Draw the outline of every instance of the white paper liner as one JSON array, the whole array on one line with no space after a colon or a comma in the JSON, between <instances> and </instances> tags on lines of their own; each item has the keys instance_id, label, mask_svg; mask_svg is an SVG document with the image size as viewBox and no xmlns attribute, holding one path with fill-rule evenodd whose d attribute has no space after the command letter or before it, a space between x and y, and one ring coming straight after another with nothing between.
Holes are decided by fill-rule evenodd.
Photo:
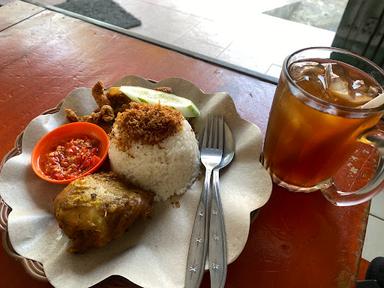
<instances>
[{"instance_id":1,"label":"white paper liner","mask_svg":"<svg viewBox=\"0 0 384 288\"><path fill-rule=\"evenodd\" d=\"M75 90L66 97L59 112L51 115L40 116L31 121L25 131L23 138L23 153L6 162L0 174L0 195L12 209L8 221L9 236L15 251L22 256L42 263L47 277L51 284L57 287L89 287L112 275L120 275L143 287L183 287L190 235L197 205L202 188L202 179L198 180L180 199L180 208L174 208L167 202L155 204L152 219L137 221L122 238L113 241L105 247L92 250L84 254L74 255L67 252L68 239L58 226L52 214L52 202L58 192L62 190L64 186L51 184L40 179L32 171L30 161L31 153L35 144L44 134L66 122L64 108L72 108L80 114L92 112L96 106L89 88L80 88ZM135 76L129 76L119 81L116 85L133 85L151 88L158 86L168 86L173 88L174 94L191 99L200 109L202 116L192 121L195 131L199 131L209 113L222 114L233 132L236 143L236 154L231 166L221 172L221 196L225 217L228 247L228 263L232 262L239 256L247 240L250 224L250 213L265 204L269 198L272 188L270 176L258 161L261 149L262 137L258 127L240 118L231 97L227 93L204 94L190 82L176 78L166 79L156 84Z\"/></svg>"}]
</instances>

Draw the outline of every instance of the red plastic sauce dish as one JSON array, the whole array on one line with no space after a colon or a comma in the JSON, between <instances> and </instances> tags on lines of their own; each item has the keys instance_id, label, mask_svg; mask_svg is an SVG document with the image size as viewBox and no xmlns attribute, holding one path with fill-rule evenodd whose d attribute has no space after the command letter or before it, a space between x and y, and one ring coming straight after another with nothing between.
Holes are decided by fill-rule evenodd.
<instances>
[{"instance_id":1,"label":"red plastic sauce dish","mask_svg":"<svg viewBox=\"0 0 384 288\"><path fill-rule=\"evenodd\" d=\"M63 184L67 184L76 179L96 171L107 157L109 146L109 138L106 132L100 127L94 124L86 122L73 122L75 123L66 124L55 129L43 136L34 147L31 158L32 168L36 175L45 180L52 183Z\"/></svg>"}]
</instances>

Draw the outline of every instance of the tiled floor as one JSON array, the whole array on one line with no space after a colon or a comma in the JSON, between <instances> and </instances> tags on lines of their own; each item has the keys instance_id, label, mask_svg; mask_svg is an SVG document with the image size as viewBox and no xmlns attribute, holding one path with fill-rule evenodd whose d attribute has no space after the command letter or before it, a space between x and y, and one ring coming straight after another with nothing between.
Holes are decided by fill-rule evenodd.
<instances>
[{"instance_id":1,"label":"tiled floor","mask_svg":"<svg viewBox=\"0 0 384 288\"><path fill-rule=\"evenodd\" d=\"M163 42L231 64L245 69L278 78L283 59L292 52L304 47L315 46L330 46L333 40L334 32L317 28L267 15L263 12L297 1L291 0L250 1L246 0L230 1L210 0L212 1L198 0L114 0L124 8L142 21L142 25L128 30L131 32ZM43 3L55 5L65 0L38 0Z\"/></svg>"},{"instance_id":2,"label":"tiled floor","mask_svg":"<svg viewBox=\"0 0 384 288\"><path fill-rule=\"evenodd\" d=\"M362 255L364 259L370 261L374 258L380 256L384 256L384 192L374 197L371 203L370 216L369 216L367 229L365 239Z\"/></svg>"},{"instance_id":3,"label":"tiled floor","mask_svg":"<svg viewBox=\"0 0 384 288\"><path fill-rule=\"evenodd\" d=\"M210 0L114 0L124 8L142 21L142 25L129 30L130 31L142 35L189 50L193 52L224 61L228 63L269 75L277 78L280 72L281 63L286 55L300 48L312 46L330 46L334 36L333 32L289 21L263 14L263 12L297 1L291 0L252 1L244 0L230 1ZM370 261L377 256L384 256L384 193L373 198L362 257ZM65 1L61 0L39 0L52 5Z\"/></svg>"},{"instance_id":4,"label":"tiled floor","mask_svg":"<svg viewBox=\"0 0 384 288\"><path fill-rule=\"evenodd\" d=\"M366 234L362 255L363 258L369 261L379 256L384 257L384 220L377 217L371 214L369 217ZM383 205L384 203L382 200L381 204Z\"/></svg>"},{"instance_id":5,"label":"tiled floor","mask_svg":"<svg viewBox=\"0 0 384 288\"><path fill-rule=\"evenodd\" d=\"M316 28L270 16L261 13L294 1L287 0L261 1L266 3L239 0L235 7L233 1L206 1L168 0L164 1L154 0L116 0L119 4L142 21L141 26L130 29L130 31L157 39L191 51L251 70L278 77L280 70L276 69L281 65L285 56L294 51L303 47L314 46L330 46L334 36L334 32Z\"/></svg>"}]
</instances>

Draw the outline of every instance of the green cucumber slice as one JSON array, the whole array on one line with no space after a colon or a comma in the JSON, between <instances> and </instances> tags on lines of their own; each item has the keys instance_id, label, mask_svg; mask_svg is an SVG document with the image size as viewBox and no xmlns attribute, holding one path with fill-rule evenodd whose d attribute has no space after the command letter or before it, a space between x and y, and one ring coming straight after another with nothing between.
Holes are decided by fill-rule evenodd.
<instances>
[{"instance_id":1,"label":"green cucumber slice","mask_svg":"<svg viewBox=\"0 0 384 288\"><path fill-rule=\"evenodd\" d=\"M133 101L138 102L152 104L159 104L171 107L181 112L185 118L199 117L200 111L192 101L183 97L177 96L173 94L163 92L141 87L133 86L121 86L119 90Z\"/></svg>"}]
</instances>

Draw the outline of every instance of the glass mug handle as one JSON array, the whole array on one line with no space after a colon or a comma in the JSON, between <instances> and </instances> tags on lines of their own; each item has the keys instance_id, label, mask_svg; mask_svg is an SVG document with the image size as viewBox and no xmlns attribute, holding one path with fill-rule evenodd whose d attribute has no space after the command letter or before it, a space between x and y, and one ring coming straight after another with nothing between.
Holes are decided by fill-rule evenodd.
<instances>
[{"instance_id":1,"label":"glass mug handle","mask_svg":"<svg viewBox=\"0 0 384 288\"><path fill-rule=\"evenodd\" d=\"M359 204L365 202L369 200L384 189L384 131L376 126L361 136L358 141L375 147L380 152L380 157L377 169L375 174L371 180L363 187L355 191L348 192L338 191L335 185L332 182L332 185L326 188L322 188L321 191L325 198L332 203L337 206L350 206Z\"/></svg>"}]
</instances>

